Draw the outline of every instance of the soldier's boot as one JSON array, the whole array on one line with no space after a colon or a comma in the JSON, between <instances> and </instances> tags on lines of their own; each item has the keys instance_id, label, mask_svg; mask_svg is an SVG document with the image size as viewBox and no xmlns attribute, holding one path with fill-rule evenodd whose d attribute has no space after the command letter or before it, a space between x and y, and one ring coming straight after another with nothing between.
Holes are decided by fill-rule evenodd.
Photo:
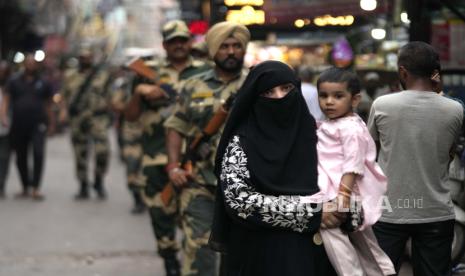
<instances>
[{"instance_id":1,"label":"soldier's boot","mask_svg":"<svg viewBox=\"0 0 465 276\"><path fill-rule=\"evenodd\" d=\"M89 199L88 183L86 181L82 181L80 184L80 188L79 191L74 197L75 200L84 200Z\"/></svg>"},{"instance_id":2,"label":"soldier's boot","mask_svg":"<svg viewBox=\"0 0 465 276\"><path fill-rule=\"evenodd\" d=\"M145 212L146 208L146 207L141 196L140 191L134 190L132 192L134 200L134 205L131 211L132 214L141 214Z\"/></svg>"},{"instance_id":3,"label":"soldier's boot","mask_svg":"<svg viewBox=\"0 0 465 276\"><path fill-rule=\"evenodd\" d=\"M93 187L96 193L98 198L102 200L106 199L107 198L107 194L105 189L104 187L103 180L101 176L97 176L96 175L95 180Z\"/></svg>"},{"instance_id":4,"label":"soldier's boot","mask_svg":"<svg viewBox=\"0 0 465 276\"><path fill-rule=\"evenodd\" d=\"M176 256L174 255L170 256L164 257L164 263L166 272L166 276L179 276L181 275L180 264Z\"/></svg>"}]
</instances>

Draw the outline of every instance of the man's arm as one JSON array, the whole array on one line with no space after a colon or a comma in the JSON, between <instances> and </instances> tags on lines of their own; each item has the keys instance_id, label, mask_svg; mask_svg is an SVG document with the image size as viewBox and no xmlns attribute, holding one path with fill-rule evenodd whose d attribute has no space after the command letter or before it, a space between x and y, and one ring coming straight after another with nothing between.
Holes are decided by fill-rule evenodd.
<instances>
[{"instance_id":1,"label":"man's arm","mask_svg":"<svg viewBox=\"0 0 465 276\"><path fill-rule=\"evenodd\" d=\"M166 133L166 146L168 158L168 164L166 167L171 183L172 182L177 186L182 186L187 183L189 173L180 168L180 160L181 150L183 142L183 137L181 133L172 128L167 128Z\"/></svg>"},{"instance_id":2,"label":"man's arm","mask_svg":"<svg viewBox=\"0 0 465 276\"><path fill-rule=\"evenodd\" d=\"M151 101L155 101L164 98L168 98L167 94L157 85L144 84L137 85L131 98L124 111L125 118L129 121L134 121L138 119L142 112L141 102L142 98Z\"/></svg>"},{"instance_id":3,"label":"man's arm","mask_svg":"<svg viewBox=\"0 0 465 276\"><path fill-rule=\"evenodd\" d=\"M10 98L10 96L8 93L4 93L3 91L0 91L0 93L2 93L2 103L0 107L0 120L3 126L8 126L8 117L7 119L8 114Z\"/></svg>"}]
</instances>

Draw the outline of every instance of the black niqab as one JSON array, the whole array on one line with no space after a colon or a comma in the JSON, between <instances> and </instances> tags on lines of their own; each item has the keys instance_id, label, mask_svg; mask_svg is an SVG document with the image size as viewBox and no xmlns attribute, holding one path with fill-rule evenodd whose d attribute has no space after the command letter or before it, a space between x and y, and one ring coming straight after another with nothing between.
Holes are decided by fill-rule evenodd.
<instances>
[{"instance_id":1,"label":"black niqab","mask_svg":"<svg viewBox=\"0 0 465 276\"><path fill-rule=\"evenodd\" d=\"M241 143L248 159L248 168L251 174L251 183L259 192L272 195L309 195L318 191L317 180L316 124L314 119L309 112L301 92L299 81L290 67L283 63L276 61L266 61L252 68L238 94L222 135L217 153L215 170L219 178L221 162L226 148L233 135L239 135ZM296 87L284 97L277 99L260 96L260 94L279 85L291 83Z\"/></svg>"}]
</instances>

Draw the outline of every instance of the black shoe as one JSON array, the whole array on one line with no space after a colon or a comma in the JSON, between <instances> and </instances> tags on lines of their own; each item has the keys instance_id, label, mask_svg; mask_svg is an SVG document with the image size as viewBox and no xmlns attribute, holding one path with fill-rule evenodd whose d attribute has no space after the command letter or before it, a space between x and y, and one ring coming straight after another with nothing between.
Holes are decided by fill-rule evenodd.
<instances>
[{"instance_id":1,"label":"black shoe","mask_svg":"<svg viewBox=\"0 0 465 276\"><path fill-rule=\"evenodd\" d=\"M98 198L101 200L103 200L107 198L107 196L103 183L102 178L98 176L95 177L95 182L93 186L94 189L96 193Z\"/></svg>"},{"instance_id":2,"label":"black shoe","mask_svg":"<svg viewBox=\"0 0 465 276\"><path fill-rule=\"evenodd\" d=\"M107 198L107 195L105 190L103 186L101 185L94 185L93 187L97 195L98 199L103 200Z\"/></svg>"},{"instance_id":3,"label":"black shoe","mask_svg":"<svg viewBox=\"0 0 465 276\"><path fill-rule=\"evenodd\" d=\"M141 214L145 212L146 208L145 204L143 200L139 190L132 190L132 192L134 199L134 206L131 211L132 214Z\"/></svg>"},{"instance_id":4,"label":"black shoe","mask_svg":"<svg viewBox=\"0 0 465 276\"><path fill-rule=\"evenodd\" d=\"M167 258L164 258L165 269L166 271L166 276L179 276L181 275L180 266L179 262L176 257L171 257Z\"/></svg>"},{"instance_id":5,"label":"black shoe","mask_svg":"<svg viewBox=\"0 0 465 276\"><path fill-rule=\"evenodd\" d=\"M80 189L79 191L74 197L75 200L85 200L89 199L88 183L81 183Z\"/></svg>"},{"instance_id":6,"label":"black shoe","mask_svg":"<svg viewBox=\"0 0 465 276\"><path fill-rule=\"evenodd\" d=\"M146 206L143 204L135 204L133 208L131 209L131 213L135 215L137 215L145 213L146 209Z\"/></svg>"}]
</instances>

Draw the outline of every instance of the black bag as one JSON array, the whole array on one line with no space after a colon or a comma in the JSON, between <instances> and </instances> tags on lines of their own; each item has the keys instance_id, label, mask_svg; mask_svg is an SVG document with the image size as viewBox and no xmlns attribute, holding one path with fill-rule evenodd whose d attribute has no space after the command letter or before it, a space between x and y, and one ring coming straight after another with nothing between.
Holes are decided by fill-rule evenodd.
<instances>
[{"instance_id":1,"label":"black bag","mask_svg":"<svg viewBox=\"0 0 465 276\"><path fill-rule=\"evenodd\" d=\"M364 215L362 206L360 201L358 201L351 199L351 206L349 209L346 220L340 226L341 230L346 233L353 232L357 231L360 228L364 221Z\"/></svg>"}]
</instances>

